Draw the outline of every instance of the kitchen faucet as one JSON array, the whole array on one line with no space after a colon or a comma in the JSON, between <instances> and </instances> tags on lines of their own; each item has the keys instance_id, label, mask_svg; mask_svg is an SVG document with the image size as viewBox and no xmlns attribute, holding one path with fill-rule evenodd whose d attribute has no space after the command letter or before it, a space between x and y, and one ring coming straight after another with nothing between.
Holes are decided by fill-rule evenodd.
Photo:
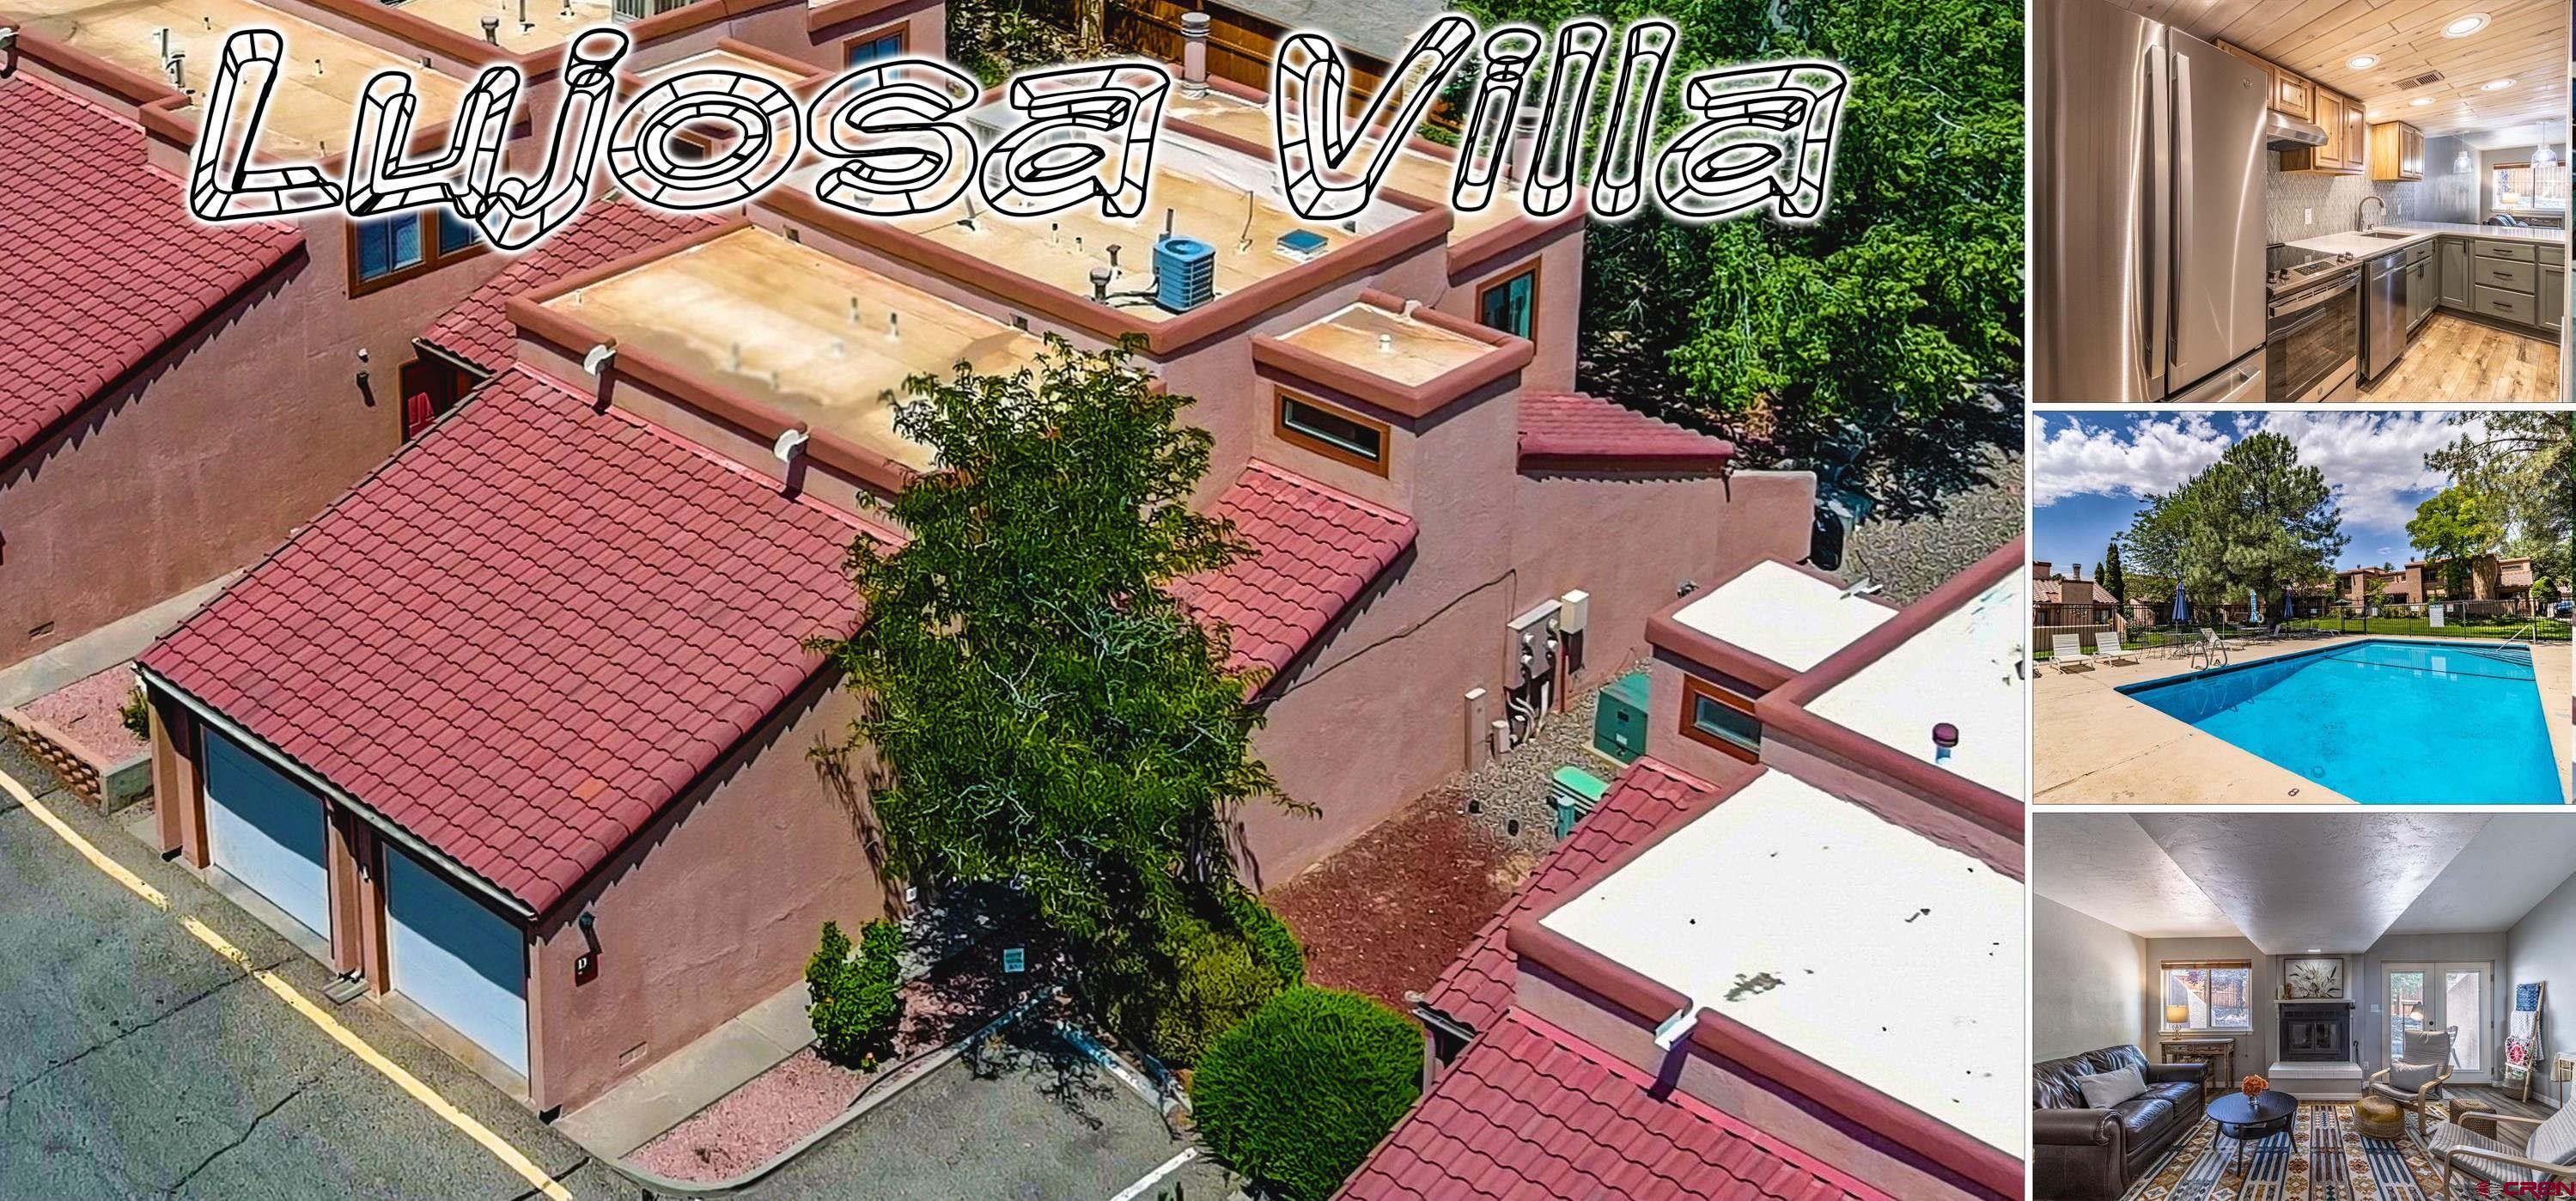
<instances>
[{"instance_id":1,"label":"kitchen faucet","mask_svg":"<svg viewBox=\"0 0 2576 1201\"><path fill-rule=\"evenodd\" d=\"M2386 201L2375 194L2364 196L2356 207L2356 218L2360 232L2367 232L2372 226L2366 214L2366 206L2373 202L2381 203L2383 219L2385 217L2387 206Z\"/></svg>"}]
</instances>

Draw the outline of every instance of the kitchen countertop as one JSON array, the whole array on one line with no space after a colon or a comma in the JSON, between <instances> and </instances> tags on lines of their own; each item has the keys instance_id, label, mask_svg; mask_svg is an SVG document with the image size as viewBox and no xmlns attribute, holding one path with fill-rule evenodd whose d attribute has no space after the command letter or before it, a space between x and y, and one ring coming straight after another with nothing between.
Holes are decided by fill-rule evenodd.
<instances>
[{"instance_id":1,"label":"kitchen countertop","mask_svg":"<svg viewBox=\"0 0 2576 1201\"><path fill-rule=\"evenodd\" d=\"M2431 238L2443 236L2460 236L2502 241L2532 241L2564 246L2568 237L2565 230L2529 227L2436 222L2396 221L2381 224L2377 229L2414 235L2402 240L2372 237L2350 232L2288 242L2288 246L2330 253L2347 253L2366 258L2411 246Z\"/></svg>"}]
</instances>

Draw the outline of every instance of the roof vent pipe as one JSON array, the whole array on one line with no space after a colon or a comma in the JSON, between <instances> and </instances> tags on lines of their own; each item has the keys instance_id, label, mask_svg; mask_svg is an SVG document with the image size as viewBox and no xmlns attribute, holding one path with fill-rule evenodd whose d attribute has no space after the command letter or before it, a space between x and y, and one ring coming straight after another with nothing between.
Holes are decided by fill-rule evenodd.
<instances>
[{"instance_id":1,"label":"roof vent pipe","mask_svg":"<svg viewBox=\"0 0 2576 1201\"><path fill-rule=\"evenodd\" d=\"M1944 763L1951 759L1959 742L1959 732L1954 724L1944 722L1936 724L1933 728L1932 735L1935 748L1934 763Z\"/></svg>"},{"instance_id":2,"label":"roof vent pipe","mask_svg":"<svg viewBox=\"0 0 2576 1201\"><path fill-rule=\"evenodd\" d=\"M10 51L15 48L18 35L18 28L14 26L0 26L0 52Z\"/></svg>"},{"instance_id":3,"label":"roof vent pipe","mask_svg":"<svg viewBox=\"0 0 2576 1201\"><path fill-rule=\"evenodd\" d=\"M480 22L487 43L497 46L498 42L497 34L501 19L495 16L484 16Z\"/></svg>"},{"instance_id":4,"label":"roof vent pipe","mask_svg":"<svg viewBox=\"0 0 2576 1201\"><path fill-rule=\"evenodd\" d=\"M190 91L186 84L185 65L185 51L171 53L164 62L173 88L186 95Z\"/></svg>"},{"instance_id":5,"label":"roof vent pipe","mask_svg":"<svg viewBox=\"0 0 2576 1201\"><path fill-rule=\"evenodd\" d=\"M1208 90L1207 46L1209 41L1212 19L1205 12L1193 12L1182 15L1180 22L1184 43L1182 51L1182 96L1190 98L1204 97Z\"/></svg>"},{"instance_id":6,"label":"roof vent pipe","mask_svg":"<svg viewBox=\"0 0 2576 1201\"><path fill-rule=\"evenodd\" d=\"M1114 273L1109 266L1094 266L1087 274L1092 287L1093 298L1096 302L1107 303L1108 291Z\"/></svg>"}]
</instances>

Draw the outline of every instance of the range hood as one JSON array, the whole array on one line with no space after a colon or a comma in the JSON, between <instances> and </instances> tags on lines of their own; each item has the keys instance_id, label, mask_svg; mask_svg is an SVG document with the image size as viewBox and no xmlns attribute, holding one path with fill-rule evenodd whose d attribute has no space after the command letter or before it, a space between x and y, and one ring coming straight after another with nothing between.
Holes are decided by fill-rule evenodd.
<instances>
[{"instance_id":1,"label":"range hood","mask_svg":"<svg viewBox=\"0 0 2576 1201\"><path fill-rule=\"evenodd\" d=\"M2327 133L2321 125L2267 109L2267 121L2265 135L2269 147L2274 150L2321 146L2327 141Z\"/></svg>"}]
</instances>

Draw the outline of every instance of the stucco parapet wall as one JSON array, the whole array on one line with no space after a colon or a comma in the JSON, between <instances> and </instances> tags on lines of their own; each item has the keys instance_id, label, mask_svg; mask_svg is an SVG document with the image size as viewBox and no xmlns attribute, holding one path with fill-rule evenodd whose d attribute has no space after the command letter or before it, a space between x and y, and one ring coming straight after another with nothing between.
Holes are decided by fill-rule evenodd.
<instances>
[{"instance_id":1,"label":"stucco parapet wall","mask_svg":"<svg viewBox=\"0 0 2576 1201\"><path fill-rule=\"evenodd\" d=\"M1715 1059L1737 1072L1803 1098L1917 1156L2001 1196L2017 1195L2025 1173L2022 1161L1762 1033L1704 1007L1692 1014L1690 997L1545 925L1555 905L1523 913L1506 928L1506 945L1519 958L1525 975L1534 969L1579 990L1576 995L1609 1016L1651 1033L1687 1020L1664 1045L1666 1056L1696 1053ZM1560 891L1558 903L1584 896L1768 774L1767 768L1731 779L1700 798L1685 813L1609 857ZM1578 1015L1549 1014L1545 1001L1532 1011L1563 1026ZM1633 1065L1664 1079L1670 1062ZM1526 1007L1547 993L1524 990L1520 1001ZM1580 1003L1557 998L1553 1005Z\"/></svg>"},{"instance_id":2,"label":"stucco parapet wall","mask_svg":"<svg viewBox=\"0 0 2576 1201\"><path fill-rule=\"evenodd\" d=\"M524 338L532 338L553 348L561 361L579 364L593 348L604 346L616 352L602 379L567 379L560 370L546 373L578 391L595 393L602 404L611 403L619 380L628 380L767 442L791 430L807 435L806 453L814 463L849 476L887 495L903 490L915 473L909 467L828 430L819 431L748 396L641 349L623 347L615 337L590 326L546 302L692 247L755 227L746 218L736 218L571 275L508 301L505 310ZM547 360L523 356L523 361L544 372Z\"/></svg>"},{"instance_id":3,"label":"stucco parapet wall","mask_svg":"<svg viewBox=\"0 0 2576 1201\"><path fill-rule=\"evenodd\" d=\"M1479 269L1541 240L1583 227L1589 209L1579 194L1565 213L1540 219L1518 214L1447 245L1447 270L1453 279L1475 274ZM1208 81L1209 88L1254 105L1268 106L1268 93L1231 80L1211 75ZM1405 148L1444 162L1455 163L1458 150L1417 136L1409 137ZM1234 139L1183 118L1171 118L1166 125L1187 130L1199 136L1247 145L1242 139ZM1444 197L1419 198L1445 207L1448 197ZM1255 147L1257 153L1275 156L1275 148ZM1498 196L1493 203L1504 204L1513 202L1506 196Z\"/></svg>"},{"instance_id":4,"label":"stucco parapet wall","mask_svg":"<svg viewBox=\"0 0 2576 1201\"><path fill-rule=\"evenodd\" d=\"M1461 399L1514 377L1534 359L1535 347L1531 342L1372 288L1359 293L1358 304L1482 344L1489 349L1457 367L1419 384L1408 384L1290 342L1299 330L1285 336L1261 334L1252 338L1252 353L1256 369L1323 386L1411 419L1428 416Z\"/></svg>"},{"instance_id":5,"label":"stucco parapet wall","mask_svg":"<svg viewBox=\"0 0 2576 1201\"><path fill-rule=\"evenodd\" d=\"M1250 326L1265 317L1443 241L1453 219L1445 206L1397 193L1381 191L1379 199L1411 215L1318 256L1220 296L1196 309L1152 322L912 232L887 221L849 214L817 200L800 187L773 188L753 203L758 208L843 239L978 294L990 302L1032 311L1108 343L1140 338L1147 356L1164 361ZM1167 129L1238 153L1255 153L1268 162L1272 151L1193 127L1168 122Z\"/></svg>"}]
</instances>

